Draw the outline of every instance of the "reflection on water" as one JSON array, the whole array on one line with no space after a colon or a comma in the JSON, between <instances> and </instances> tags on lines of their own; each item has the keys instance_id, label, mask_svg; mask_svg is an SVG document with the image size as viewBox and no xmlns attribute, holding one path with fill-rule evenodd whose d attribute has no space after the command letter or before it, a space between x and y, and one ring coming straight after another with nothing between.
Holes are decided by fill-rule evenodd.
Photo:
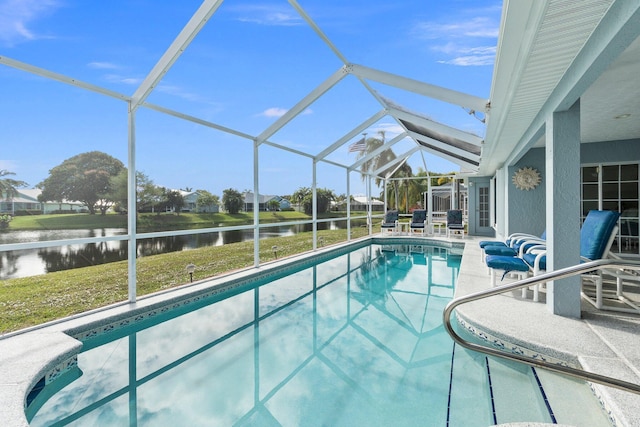
<instances>
[{"instance_id":1,"label":"reflection on water","mask_svg":"<svg viewBox=\"0 0 640 427\"><path fill-rule=\"evenodd\" d=\"M47 391L28 410L28 417L42 404L29 425L78 425L229 426L233 425L288 426L363 426L382 425L405 426L446 424L448 393L453 344L441 324L441 311L451 297L457 267L447 268L447 250L423 250L416 255L399 249L389 253L377 246L361 248L242 292L216 296L217 301L202 301L201 308L178 315L159 314L145 324L114 331L111 336L86 341L78 360L78 377L61 380L68 385L46 401ZM480 411L491 406L486 405L467 412L472 417L486 419ZM468 405L466 400L459 403L460 413ZM427 282L430 276L447 280Z\"/></svg>"},{"instance_id":2,"label":"reflection on water","mask_svg":"<svg viewBox=\"0 0 640 427\"><path fill-rule=\"evenodd\" d=\"M0 252L0 279L24 277L124 260L128 259L128 241L111 241L88 244L78 244L36 249ZM235 230L227 231L137 240L137 256L148 256L210 246L220 246L224 244L241 242L254 239L254 230ZM102 237L108 237L126 234L126 229L106 228L105 229L77 230L13 231L0 233L0 244L21 243L67 239ZM272 227L260 230L260 238L291 236L303 231L311 231L312 224ZM340 229L344 222L318 223L318 229Z\"/></svg>"}]
</instances>

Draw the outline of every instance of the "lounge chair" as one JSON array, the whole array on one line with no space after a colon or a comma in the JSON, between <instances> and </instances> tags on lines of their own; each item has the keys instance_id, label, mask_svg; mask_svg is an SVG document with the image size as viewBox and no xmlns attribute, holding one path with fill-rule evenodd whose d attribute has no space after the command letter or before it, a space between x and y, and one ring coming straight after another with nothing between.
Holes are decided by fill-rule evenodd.
<instances>
[{"instance_id":1,"label":"lounge chair","mask_svg":"<svg viewBox=\"0 0 640 427\"><path fill-rule=\"evenodd\" d=\"M615 279L615 289L600 290L599 296L597 288L595 301L583 291L583 297L598 309L621 312L636 313L640 314L640 301L638 301L638 291L640 288L640 270L624 268L607 268L603 270L603 281L611 282ZM620 260L622 258L615 254L610 253L608 257ZM632 296L629 292L630 288L634 288L635 292ZM605 301L609 303L605 305Z\"/></svg>"},{"instance_id":2,"label":"lounge chair","mask_svg":"<svg viewBox=\"0 0 640 427\"><path fill-rule=\"evenodd\" d=\"M486 255L495 255L522 256L530 247L546 243L546 231L539 236L523 233L514 233L508 236L506 241L480 241L479 245L481 249L481 260L484 261Z\"/></svg>"},{"instance_id":3,"label":"lounge chair","mask_svg":"<svg viewBox=\"0 0 640 427\"><path fill-rule=\"evenodd\" d=\"M393 234L397 234L399 230L399 225L398 220L399 214L397 210L391 210L386 212L385 216L381 225L381 233L386 234L390 233Z\"/></svg>"},{"instance_id":4,"label":"lounge chair","mask_svg":"<svg viewBox=\"0 0 640 427\"><path fill-rule=\"evenodd\" d=\"M459 233L464 239L465 226L464 226L462 210L447 210L447 238L449 238L452 233L454 234Z\"/></svg>"},{"instance_id":5,"label":"lounge chair","mask_svg":"<svg viewBox=\"0 0 640 427\"><path fill-rule=\"evenodd\" d=\"M417 209L413 211L410 227L410 234L418 233L423 236L430 234L428 228L427 211L423 209Z\"/></svg>"},{"instance_id":6,"label":"lounge chair","mask_svg":"<svg viewBox=\"0 0 640 427\"><path fill-rule=\"evenodd\" d=\"M588 214L580 230L580 257L583 262L606 258L617 232L617 222L620 215L618 212L592 210ZM538 275L542 271L546 271L546 246L538 245L529 249L521 258L497 255L487 255L486 260L487 266L492 269L492 285L495 286L495 270L501 270L507 272L516 272L522 275L530 272L534 275ZM601 300L602 278L601 271L582 275L583 280L593 281ZM534 300L537 300L537 285L534 289Z\"/></svg>"}]
</instances>

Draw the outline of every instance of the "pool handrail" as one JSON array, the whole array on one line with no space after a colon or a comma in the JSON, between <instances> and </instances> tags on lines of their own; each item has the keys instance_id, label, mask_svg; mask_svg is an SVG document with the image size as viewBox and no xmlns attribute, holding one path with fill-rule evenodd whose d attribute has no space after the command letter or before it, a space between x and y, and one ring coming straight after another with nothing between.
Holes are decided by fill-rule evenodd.
<instances>
[{"instance_id":1,"label":"pool handrail","mask_svg":"<svg viewBox=\"0 0 640 427\"><path fill-rule=\"evenodd\" d=\"M561 279L585 273L591 271L607 268L622 268L640 271L640 261L601 259L560 269L540 275L527 278L508 284L465 295L454 299L448 303L443 312L443 322L446 330L455 342L468 349L482 353L523 363L531 366L538 367L576 378L634 393L640 394L640 385L576 368L549 362L520 354L511 353L468 341L455 332L451 323L451 315L456 307L462 304L486 298L492 296L546 282L556 279Z\"/></svg>"}]
</instances>

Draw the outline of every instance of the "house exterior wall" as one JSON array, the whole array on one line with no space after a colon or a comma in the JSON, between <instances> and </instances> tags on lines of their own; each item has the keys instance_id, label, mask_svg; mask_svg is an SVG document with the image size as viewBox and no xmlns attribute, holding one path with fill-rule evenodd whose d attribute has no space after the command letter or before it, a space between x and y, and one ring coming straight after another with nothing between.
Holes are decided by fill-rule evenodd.
<instances>
[{"instance_id":1,"label":"house exterior wall","mask_svg":"<svg viewBox=\"0 0 640 427\"><path fill-rule=\"evenodd\" d=\"M545 153L544 148L533 148L514 165L507 168L507 176L502 177L500 170L497 174L496 195L496 211L497 233L502 236L515 232L524 232L539 235L546 229L545 210L546 202L545 187ZM621 163L640 160L640 139L620 141L610 141L591 143L583 143L580 147L580 161L581 165L597 163ZM513 173L523 167L532 167L538 170L541 176L541 184L533 190L525 191L517 189L512 181ZM473 199L470 204L473 208L469 210L469 222L473 220L477 201Z\"/></svg>"},{"instance_id":2,"label":"house exterior wall","mask_svg":"<svg viewBox=\"0 0 640 427\"><path fill-rule=\"evenodd\" d=\"M507 186L509 194L509 200L508 233L521 232L537 235L541 235L544 231L546 222L545 217L546 202L545 193L545 153L544 148L533 148L521 159L515 165L508 168L508 181ZM521 190L516 187L512 180L513 174L518 170L525 167L530 167L535 169L541 174L541 182L534 190Z\"/></svg>"}]
</instances>

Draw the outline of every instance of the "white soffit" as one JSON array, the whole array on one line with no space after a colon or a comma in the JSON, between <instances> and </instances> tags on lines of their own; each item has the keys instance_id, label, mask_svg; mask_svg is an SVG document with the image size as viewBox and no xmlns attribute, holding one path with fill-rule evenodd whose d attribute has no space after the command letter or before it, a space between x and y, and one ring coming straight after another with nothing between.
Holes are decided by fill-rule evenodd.
<instances>
[{"instance_id":1,"label":"white soffit","mask_svg":"<svg viewBox=\"0 0 640 427\"><path fill-rule=\"evenodd\" d=\"M611 5L614 0L585 0L579 1L553 0L530 2L505 0L500 37L491 95L491 108L487 125L487 132L480 172L489 175L499 168L515 148L555 88Z\"/></svg>"}]
</instances>

